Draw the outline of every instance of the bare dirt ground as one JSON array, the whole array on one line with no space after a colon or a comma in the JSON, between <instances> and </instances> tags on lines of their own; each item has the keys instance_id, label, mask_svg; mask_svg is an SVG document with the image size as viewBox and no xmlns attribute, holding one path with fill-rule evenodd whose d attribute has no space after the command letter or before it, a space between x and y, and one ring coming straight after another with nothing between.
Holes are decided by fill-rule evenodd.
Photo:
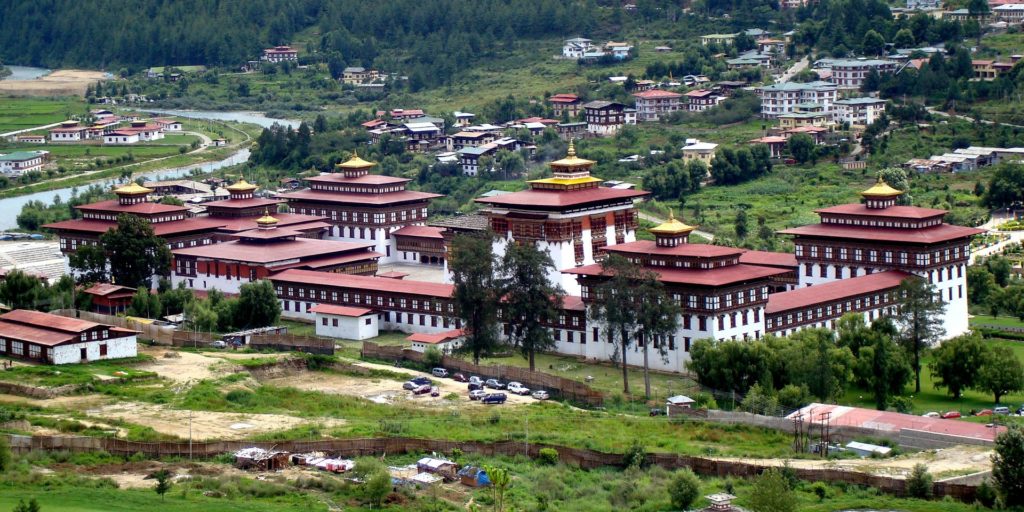
<instances>
[{"instance_id":1,"label":"bare dirt ground","mask_svg":"<svg viewBox=\"0 0 1024 512\"><path fill-rule=\"evenodd\" d=\"M991 470L991 460L992 450L984 447L972 446L956 446L956 447L918 452L886 459L847 459L828 461L805 459L742 459L743 461L767 466L781 466L787 462L791 467L810 469L836 469L862 472L871 474L895 477L906 477L917 463L924 463L935 478L939 479ZM731 460L725 457L720 460Z\"/></svg>"},{"instance_id":2,"label":"bare dirt ground","mask_svg":"<svg viewBox=\"0 0 1024 512\"><path fill-rule=\"evenodd\" d=\"M220 439L224 440L249 438L253 435L288 429L306 424L315 423L330 428L345 425L345 420L319 418L315 421L286 415L268 414L248 414L181 410L168 408L155 404L148 404L132 402L119 402L83 411L88 415L99 419L106 418L115 418L150 427L159 432L185 439L189 437L190 415L192 439L198 440Z\"/></svg>"},{"instance_id":3,"label":"bare dirt ground","mask_svg":"<svg viewBox=\"0 0 1024 512\"><path fill-rule=\"evenodd\" d=\"M138 366L138 370L155 372L160 376L178 382L185 382L222 377L233 373L240 368L229 361L233 360L274 357L274 355L228 352L206 353L198 353L178 351L164 347L140 347L140 353L154 357L154 361ZM168 353L177 357L167 357ZM279 357L286 357L284 353Z\"/></svg>"},{"instance_id":4,"label":"bare dirt ground","mask_svg":"<svg viewBox=\"0 0 1024 512\"><path fill-rule=\"evenodd\" d=\"M57 70L43 77L32 80L8 80L0 81L0 93L23 96L39 96L84 95L88 86L101 80L105 80L109 78L106 73L97 71L77 70Z\"/></svg>"}]
</instances>

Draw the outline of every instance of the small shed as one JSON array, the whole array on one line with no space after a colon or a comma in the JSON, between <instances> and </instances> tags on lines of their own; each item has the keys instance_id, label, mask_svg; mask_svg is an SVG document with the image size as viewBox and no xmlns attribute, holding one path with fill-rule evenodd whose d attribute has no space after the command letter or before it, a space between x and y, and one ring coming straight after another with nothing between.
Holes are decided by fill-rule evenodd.
<instances>
[{"instance_id":1,"label":"small shed","mask_svg":"<svg viewBox=\"0 0 1024 512\"><path fill-rule=\"evenodd\" d=\"M683 395L677 395L667 398L666 403L667 413L670 415L676 412L684 412L679 409L692 409L696 403L694 399Z\"/></svg>"},{"instance_id":2,"label":"small shed","mask_svg":"<svg viewBox=\"0 0 1024 512\"><path fill-rule=\"evenodd\" d=\"M411 349L418 352L425 352L428 348L433 347L437 348L442 354L451 354L458 345L462 343L465 332L461 328L443 332L430 334L426 333L415 333L405 338L411 343Z\"/></svg>"},{"instance_id":3,"label":"small shed","mask_svg":"<svg viewBox=\"0 0 1024 512\"><path fill-rule=\"evenodd\" d=\"M483 468L475 466L466 466L457 473L461 484L471 487L483 487L489 485L491 483L487 474Z\"/></svg>"},{"instance_id":4,"label":"small shed","mask_svg":"<svg viewBox=\"0 0 1024 512\"><path fill-rule=\"evenodd\" d=\"M847 444L846 448L861 457L868 457L873 455L886 456L891 452L891 448L874 444L852 441Z\"/></svg>"},{"instance_id":5,"label":"small shed","mask_svg":"<svg viewBox=\"0 0 1024 512\"><path fill-rule=\"evenodd\" d=\"M318 304L309 310L315 314L315 331L318 336L355 340L363 340L377 337L379 333L377 313L368 308L340 306L331 304Z\"/></svg>"},{"instance_id":6,"label":"small shed","mask_svg":"<svg viewBox=\"0 0 1024 512\"><path fill-rule=\"evenodd\" d=\"M289 464L289 453L285 452L268 450L257 447L250 447L235 452L235 466L241 469L246 469L266 471L282 469Z\"/></svg>"},{"instance_id":7,"label":"small shed","mask_svg":"<svg viewBox=\"0 0 1024 512\"><path fill-rule=\"evenodd\" d=\"M455 480L458 476L458 464L448 460L429 457L424 457L417 461L417 469L422 473L431 473L439 475L448 480Z\"/></svg>"},{"instance_id":8,"label":"small shed","mask_svg":"<svg viewBox=\"0 0 1024 512\"><path fill-rule=\"evenodd\" d=\"M114 315L125 312L131 304L131 300L137 290L134 288L108 283L98 283L83 291L84 294L90 296L91 302L91 310L97 313Z\"/></svg>"},{"instance_id":9,"label":"small shed","mask_svg":"<svg viewBox=\"0 0 1024 512\"><path fill-rule=\"evenodd\" d=\"M736 496L726 493L716 493L705 497L710 502L709 506L702 509L702 512L741 512L741 509L732 505L732 501L736 499Z\"/></svg>"}]
</instances>

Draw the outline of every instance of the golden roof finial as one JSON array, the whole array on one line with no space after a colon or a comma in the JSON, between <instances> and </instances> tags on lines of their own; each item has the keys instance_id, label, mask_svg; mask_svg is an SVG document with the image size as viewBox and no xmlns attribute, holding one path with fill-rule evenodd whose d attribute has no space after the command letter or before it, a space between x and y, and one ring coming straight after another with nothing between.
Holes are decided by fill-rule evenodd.
<instances>
[{"instance_id":1,"label":"golden roof finial","mask_svg":"<svg viewBox=\"0 0 1024 512\"><path fill-rule=\"evenodd\" d=\"M895 197L903 194L903 191L896 189L888 184L879 172L877 179L876 184L861 193L862 196L868 198L882 198Z\"/></svg>"},{"instance_id":2,"label":"golden roof finial","mask_svg":"<svg viewBox=\"0 0 1024 512\"><path fill-rule=\"evenodd\" d=\"M256 221L259 226L269 226L278 224L278 220L269 214L269 209L265 208L264 216L260 218Z\"/></svg>"},{"instance_id":3,"label":"golden roof finial","mask_svg":"<svg viewBox=\"0 0 1024 512\"><path fill-rule=\"evenodd\" d=\"M567 157L571 158L576 157L576 153L574 145L574 139L570 138L567 153Z\"/></svg>"},{"instance_id":4,"label":"golden roof finial","mask_svg":"<svg viewBox=\"0 0 1024 512\"><path fill-rule=\"evenodd\" d=\"M652 234L661 235L679 235L689 233L696 229L696 226L690 226L678 220L674 217L674 213L672 209L670 209L670 214L668 219L663 223L649 230Z\"/></svg>"},{"instance_id":5,"label":"golden roof finial","mask_svg":"<svg viewBox=\"0 0 1024 512\"><path fill-rule=\"evenodd\" d=\"M669 222L673 221L675 220L674 213L672 208L669 208L670 212L669 219L668 217Z\"/></svg>"}]
</instances>

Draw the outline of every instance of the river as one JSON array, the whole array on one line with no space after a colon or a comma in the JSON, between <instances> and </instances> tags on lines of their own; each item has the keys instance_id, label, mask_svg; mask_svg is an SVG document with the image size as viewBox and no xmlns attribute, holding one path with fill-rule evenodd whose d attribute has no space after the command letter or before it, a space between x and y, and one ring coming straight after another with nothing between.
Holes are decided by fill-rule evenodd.
<instances>
[{"instance_id":1,"label":"river","mask_svg":"<svg viewBox=\"0 0 1024 512\"><path fill-rule=\"evenodd\" d=\"M40 192L0 200L0 231L17 228L16 218L24 205L30 201L37 200L50 205L54 197L58 196L64 201L68 200L76 188L80 190L95 184L111 187L118 183L117 178L95 180L84 185ZM275 123L295 127L299 126L300 121L269 118L258 112L226 112L147 109L148 112L191 118L237 121L268 127ZM248 149L242 149L223 160L179 167L156 170L132 176L149 180L158 179L174 179L191 176L193 169L198 169L204 174L226 167L243 163L248 160L250 153Z\"/></svg>"},{"instance_id":2,"label":"river","mask_svg":"<svg viewBox=\"0 0 1024 512\"><path fill-rule=\"evenodd\" d=\"M10 65L6 65L7 69L11 70L12 74L2 79L7 80L31 80L42 77L51 72L51 70L42 68L24 66Z\"/></svg>"}]
</instances>

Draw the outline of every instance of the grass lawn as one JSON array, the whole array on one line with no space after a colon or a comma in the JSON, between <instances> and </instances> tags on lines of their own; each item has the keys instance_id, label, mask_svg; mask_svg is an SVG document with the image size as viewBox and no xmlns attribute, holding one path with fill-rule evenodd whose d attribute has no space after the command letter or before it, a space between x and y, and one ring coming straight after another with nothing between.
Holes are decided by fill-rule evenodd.
<instances>
[{"instance_id":1,"label":"grass lawn","mask_svg":"<svg viewBox=\"0 0 1024 512\"><path fill-rule=\"evenodd\" d=\"M992 325L1006 327L1024 328L1024 323L1017 318L1005 316L995 317L988 315L974 315L970 320L970 324L975 325Z\"/></svg>"},{"instance_id":2,"label":"grass lawn","mask_svg":"<svg viewBox=\"0 0 1024 512\"><path fill-rule=\"evenodd\" d=\"M912 396L914 414L933 412L960 411L965 417L972 410L991 409L994 405L993 395L975 390L966 390L960 399L956 400L944 389L935 389L934 380L928 367L932 357L925 357L922 362L921 383L921 393L913 393L913 383L907 386L904 396ZM876 407L869 391L851 388L840 402L846 405L854 405L869 408ZM1024 361L1024 343L1007 340L991 339L985 341L991 346L1006 346L1011 348L1019 360ZM1024 403L1024 392L1018 392L1002 397L1001 404L1015 409ZM987 417L973 417L969 420L986 423L992 420ZM1021 418L1010 418L1010 421L1017 421Z\"/></svg>"},{"instance_id":3,"label":"grass lawn","mask_svg":"<svg viewBox=\"0 0 1024 512\"><path fill-rule=\"evenodd\" d=\"M52 99L3 97L0 101L0 133L35 127L54 123L66 120L69 114L81 114L87 106L81 98L74 98Z\"/></svg>"},{"instance_id":4,"label":"grass lawn","mask_svg":"<svg viewBox=\"0 0 1024 512\"><path fill-rule=\"evenodd\" d=\"M213 510L222 511L252 512L325 511L327 506L312 499L287 499L261 500L241 498L231 499L210 498L193 493L186 500L173 487L165 499L161 499L154 491L141 489L124 490L81 487L64 487L56 489L0 489L0 509L11 510L22 499L35 498L45 512L132 512L158 509L164 512L196 512Z\"/></svg>"},{"instance_id":5,"label":"grass lawn","mask_svg":"<svg viewBox=\"0 0 1024 512\"><path fill-rule=\"evenodd\" d=\"M59 386L67 384L84 384L96 381L101 377L106 378L118 377L123 378L133 378L153 376L151 372L142 372L134 370L133 365L150 360L146 355L132 358L98 361L73 365L63 365L58 368L51 365L18 365L11 369L0 373L0 380L43 386ZM10 360L6 357L0 359Z\"/></svg>"},{"instance_id":6,"label":"grass lawn","mask_svg":"<svg viewBox=\"0 0 1024 512\"><path fill-rule=\"evenodd\" d=\"M183 134L167 134L164 138L153 142L154 144L173 145L188 145L195 141L199 140L198 136Z\"/></svg>"}]
</instances>

